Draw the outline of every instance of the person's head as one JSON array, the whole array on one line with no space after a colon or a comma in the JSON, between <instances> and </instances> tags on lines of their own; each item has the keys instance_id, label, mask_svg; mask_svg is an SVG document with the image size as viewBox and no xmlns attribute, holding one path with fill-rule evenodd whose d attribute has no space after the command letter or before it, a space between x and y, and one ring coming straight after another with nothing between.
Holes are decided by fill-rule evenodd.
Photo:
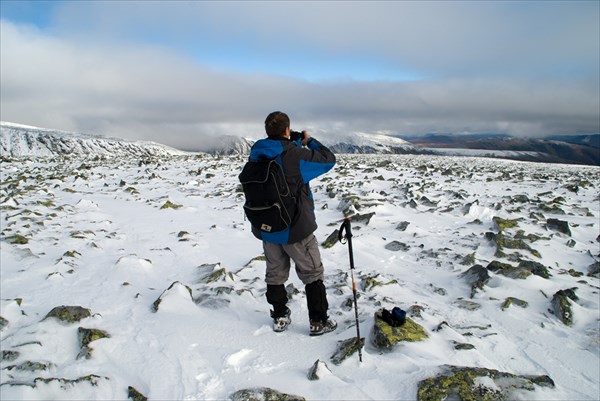
<instances>
[{"instance_id":1,"label":"person's head","mask_svg":"<svg viewBox=\"0 0 600 401\"><path fill-rule=\"evenodd\" d=\"M279 111L275 111L268 115L265 121L265 131L269 137L285 137L288 133L290 126L290 121L288 116L284 113Z\"/></svg>"}]
</instances>

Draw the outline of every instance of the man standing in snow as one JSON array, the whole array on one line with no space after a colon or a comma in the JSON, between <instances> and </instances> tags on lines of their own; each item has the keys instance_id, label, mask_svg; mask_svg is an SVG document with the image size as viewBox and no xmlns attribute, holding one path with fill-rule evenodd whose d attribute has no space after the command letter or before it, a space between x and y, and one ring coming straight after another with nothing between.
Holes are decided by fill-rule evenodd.
<instances>
[{"instance_id":1,"label":"man standing in snow","mask_svg":"<svg viewBox=\"0 0 600 401\"><path fill-rule=\"evenodd\" d=\"M290 310L287 306L288 296L284 285L289 276L290 259L294 261L296 272L305 286L310 324L310 336L316 336L336 330L337 323L328 317L328 302L324 283L324 270L316 238L313 234L317 227L312 194L309 185L309 181L329 171L335 164L335 155L328 149L305 131L297 138L291 138L290 123L289 117L285 113L277 111L268 115L265 121L265 128L268 138L258 140L253 146L250 153L250 160L273 159L281 166L288 186L297 199L297 210L291 225L286 230L276 233L266 233L253 226L252 231L255 236L262 240L266 261L267 302L272 305L273 330L277 332L285 331L291 322Z\"/></svg>"}]
</instances>

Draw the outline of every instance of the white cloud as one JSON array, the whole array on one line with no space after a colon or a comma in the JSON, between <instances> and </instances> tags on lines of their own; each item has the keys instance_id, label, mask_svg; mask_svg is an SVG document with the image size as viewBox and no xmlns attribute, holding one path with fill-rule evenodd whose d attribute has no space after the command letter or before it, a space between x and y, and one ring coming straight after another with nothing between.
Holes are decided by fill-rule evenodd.
<instances>
[{"instance_id":1,"label":"white cloud","mask_svg":"<svg viewBox=\"0 0 600 401\"><path fill-rule=\"evenodd\" d=\"M430 132L507 132L520 135L600 131L598 80L558 80L545 77L534 79L527 76L490 78L461 76L454 78L400 82L310 82L282 76L219 70L212 66L201 64L179 52L161 46L87 36L52 34L30 27L1 20L1 116L3 120L60 129L101 133L137 139L146 139L188 148L213 135L229 134L254 137L263 136L262 123L269 112L281 109L289 114L296 129L308 127L324 135L355 131L372 132L385 130L400 134L416 134Z\"/></svg>"}]
</instances>

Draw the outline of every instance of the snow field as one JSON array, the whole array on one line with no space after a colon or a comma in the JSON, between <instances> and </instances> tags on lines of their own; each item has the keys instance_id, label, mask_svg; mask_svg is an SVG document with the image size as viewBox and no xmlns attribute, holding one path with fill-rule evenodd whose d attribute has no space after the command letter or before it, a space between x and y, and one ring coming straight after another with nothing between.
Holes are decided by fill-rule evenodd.
<instances>
[{"instance_id":1,"label":"snow field","mask_svg":"<svg viewBox=\"0 0 600 401\"><path fill-rule=\"evenodd\" d=\"M199 157L87 162L73 161L2 162L0 192L2 232L1 255L1 316L9 322L0 334L2 349L20 352L16 361L2 361L1 399L126 399L129 385L151 399L225 399L238 389L264 386L316 400L415 399L418 381L436 375L443 365L484 367L524 375L549 375L557 386L514 395L524 400L598 399L600 378L598 278L586 276L599 251L599 168L547 165L469 158L341 155L335 169L312 184L319 227L315 235L321 243L339 226L349 203L358 214L375 213L368 224L357 221L352 224L361 335L367 338L361 365L356 355L337 366L329 361L338 341L355 336L354 310L343 305L352 296L347 247L339 243L321 251L325 267L331 316L339 322L338 331L316 339L308 336L308 321L303 286L292 270L289 282L301 292L291 298L292 324L286 333L273 333L264 292L264 266L261 243L253 238L242 211L243 198L237 178L244 161L242 157ZM484 237L486 232L499 232L492 220L496 216L519 221L517 229L546 238L528 244L542 255L539 259L526 250L503 250L549 266L550 280L533 275L523 281L492 273L488 284L471 299L471 288L459 275L477 263L485 266L493 260L516 264L507 258L497 257L495 244ZM401 344L390 352L382 353L369 342L374 313L381 307L410 309L414 304L422 307L421 317L412 316L431 336L426 342ZM553 294L558 290L577 287L573 327L568 327L548 311ZM79 305L92 310L92 317L70 325L43 318L55 305ZM91 343L93 357L80 360L77 327L100 328L111 336ZM305 378L308 369L318 359L327 362L331 373L314 383ZM37 377L75 379L91 374L99 376L95 387L86 382L68 384L35 382ZM571 237L545 228L546 217L569 221ZM46 370L26 371L6 368L27 361L44 362ZM563 197L557 204L565 214L541 212L538 205ZM526 300L528 307L500 308L507 296ZM28 238L28 244L11 244L9 238L17 233ZM367 277L373 277L384 285L364 289ZM464 300L479 303L477 311L459 307ZM385 249L393 240L404 244L403 250ZM455 350L455 343L470 343L475 349ZM572 182L580 185L577 194L564 187ZM516 195L527 195L529 202L513 202ZM151 306L164 293L158 312ZM471 253L476 263L460 264ZM213 282L206 277L225 269ZM409 222L404 232L397 228L401 222ZM534 219L531 213L542 213L544 218ZM169 202L176 208L163 208Z\"/></svg>"}]
</instances>

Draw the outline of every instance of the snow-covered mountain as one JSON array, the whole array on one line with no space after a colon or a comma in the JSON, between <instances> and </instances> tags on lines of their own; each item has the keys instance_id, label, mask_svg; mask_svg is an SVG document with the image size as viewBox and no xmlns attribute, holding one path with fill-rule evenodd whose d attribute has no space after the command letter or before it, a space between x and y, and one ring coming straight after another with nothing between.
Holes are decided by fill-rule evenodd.
<instances>
[{"instance_id":1,"label":"snow-covered mountain","mask_svg":"<svg viewBox=\"0 0 600 401\"><path fill-rule=\"evenodd\" d=\"M205 143L200 144L195 151L217 155L231 155L248 154L254 142L253 140L231 135L225 135L217 138L213 138Z\"/></svg>"},{"instance_id":2,"label":"snow-covered mountain","mask_svg":"<svg viewBox=\"0 0 600 401\"><path fill-rule=\"evenodd\" d=\"M187 154L184 152L158 143L143 141L130 141L122 139L89 135L29 126L5 122L0 122L0 154L5 157L17 158L26 157L55 157L59 156L92 157L113 157L117 158L126 157L170 156Z\"/></svg>"},{"instance_id":3,"label":"snow-covered mountain","mask_svg":"<svg viewBox=\"0 0 600 401\"><path fill-rule=\"evenodd\" d=\"M325 144L331 148L335 153L354 154L416 154L431 153L418 150L408 142L402 139L389 136L382 134L370 134L357 132L343 139L335 141L325 138L320 140Z\"/></svg>"}]
</instances>

